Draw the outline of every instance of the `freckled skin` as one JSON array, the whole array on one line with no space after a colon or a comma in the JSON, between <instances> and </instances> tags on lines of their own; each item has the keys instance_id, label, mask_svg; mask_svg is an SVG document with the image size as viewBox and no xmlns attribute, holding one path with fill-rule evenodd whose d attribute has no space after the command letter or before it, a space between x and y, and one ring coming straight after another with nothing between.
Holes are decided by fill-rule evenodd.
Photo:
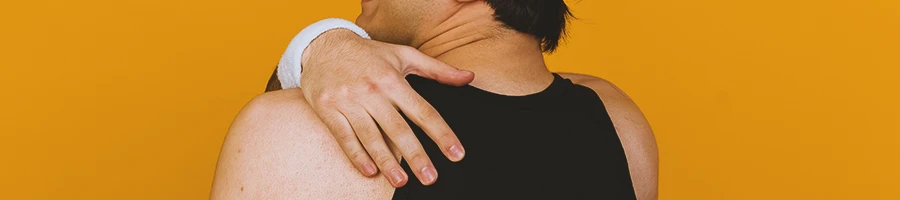
<instances>
[{"instance_id":1,"label":"freckled skin","mask_svg":"<svg viewBox=\"0 0 900 200\"><path fill-rule=\"evenodd\" d=\"M325 126L304 100L301 89L291 89L263 94L249 103L240 113L229 131L219 159L211 199L391 199L394 189L382 175L367 178L357 171ZM636 190L640 199L655 199L656 177L656 145L648 125L635 104L614 85L599 78L584 75L560 74L576 83L594 89L604 101L625 149Z\"/></svg>"},{"instance_id":2,"label":"freckled skin","mask_svg":"<svg viewBox=\"0 0 900 200\"><path fill-rule=\"evenodd\" d=\"M357 171L322 121L305 101L302 90L290 89L263 94L251 101L236 118L230 129L219 158L210 199L391 199L394 189L381 173L368 179ZM578 83L593 88L604 100L625 148L636 189L640 195L642 190L653 190L652 194L638 199L654 199L656 180L655 142L647 124L634 103L612 85L598 78L579 75L562 75ZM422 39L417 37L447 18L448 13L442 10L451 9L449 1L395 0L375 0L365 2L357 23L368 31L373 39L398 44L411 45ZM269 89L280 88L276 77L269 85ZM377 86L368 86L373 90L378 90ZM399 152L394 152L399 159Z\"/></svg>"},{"instance_id":3,"label":"freckled skin","mask_svg":"<svg viewBox=\"0 0 900 200\"><path fill-rule=\"evenodd\" d=\"M381 175L369 179L361 175L348 160L331 134L305 101L299 88L263 94L252 101L242 110L231 127L221 152L211 195L211 199L389 199L395 190Z\"/></svg>"}]
</instances>

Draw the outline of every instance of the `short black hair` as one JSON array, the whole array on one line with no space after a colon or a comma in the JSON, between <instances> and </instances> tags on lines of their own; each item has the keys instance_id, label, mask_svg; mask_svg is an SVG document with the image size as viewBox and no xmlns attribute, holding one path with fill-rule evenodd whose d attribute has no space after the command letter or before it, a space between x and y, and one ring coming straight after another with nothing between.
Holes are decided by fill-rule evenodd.
<instances>
[{"instance_id":1,"label":"short black hair","mask_svg":"<svg viewBox=\"0 0 900 200\"><path fill-rule=\"evenodd\" d=\"M543 52L552 52L556 50L561 42L567 34L566 27L569 18L573 16L564 0L485 0L496 11L495 16L497 20L502 22L508 27L520 32L530 34L540 39Z\"/></svg>"}]
</instances>

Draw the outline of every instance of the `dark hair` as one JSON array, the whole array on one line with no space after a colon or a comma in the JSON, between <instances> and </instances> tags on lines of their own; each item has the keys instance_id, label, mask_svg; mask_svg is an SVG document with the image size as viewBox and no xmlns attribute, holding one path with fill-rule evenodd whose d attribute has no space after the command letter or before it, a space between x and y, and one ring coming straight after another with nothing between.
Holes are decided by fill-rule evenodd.
<instances>
[{"instance_id":1,"label":"dark hair","mask_svg":"<svg viewBox=\"0 0 900 200\"><path fill-rule=\"evenodd\" d=\"M574 17L573 16L564 0L485 0L496 11L495 16L497 20L503 22L506 26L520 32L530 34L540 39L543 52L554 52L566 35L566 25L570 17Z\"/></svg>"},{"instance_id":2,"label":"dark hair","mask_svg":"<svg viewBox=\"0 0 900 200\"><path fill-rule=\"evenodd\" d=\"M265 92L268 92L282 90L282 87L280 81L278 77L278 73L277 66L274 68L276 68L272 75L271 76L268 82Z\"/></svg>"}]
</instances>

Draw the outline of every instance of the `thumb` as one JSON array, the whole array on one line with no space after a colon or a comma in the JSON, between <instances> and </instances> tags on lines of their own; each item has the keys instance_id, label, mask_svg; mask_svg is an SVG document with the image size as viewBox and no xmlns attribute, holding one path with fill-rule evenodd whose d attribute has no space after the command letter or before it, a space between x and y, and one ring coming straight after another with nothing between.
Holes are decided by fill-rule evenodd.
<instances>
[{"instance_id":1,"label":"thumb","mask_svg":"<svg viewBox=\"0 0 900 200\"><path fill-rule=\"evenodd\" d=\"M413 48L405 48L400 53L400 57L403 61L404 65L404 72L408 74L413 74L438 81L443 84L458 86L460 86L468 84L474 80L474 72L458 69L425 54Z\"/></svg>"}]
</instances>

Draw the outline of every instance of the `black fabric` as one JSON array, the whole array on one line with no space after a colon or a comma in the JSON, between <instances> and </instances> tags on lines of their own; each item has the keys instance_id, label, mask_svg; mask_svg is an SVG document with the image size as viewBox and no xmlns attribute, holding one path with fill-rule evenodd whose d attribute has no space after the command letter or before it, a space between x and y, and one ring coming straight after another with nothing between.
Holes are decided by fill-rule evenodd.
<instances>
[{"instance_id":1,"label":"black fabric","mask_svg":"<svg viewBox=\"0 0 900 200\"><path fill-rule=\"evenodd\" d=\"M453 163L442 154L439 148L418 126L407 120L435 165L439 175L436 184L423 187L405 161L400 164L411 177L406 186L395 190L394 199L636 199L623 148L603 103L596 93L589 88L575 84L555 74L556 78L546 90L532 95L522 96L506 96L493 93L470 86L457 87L444 85L418 76L406 77L414 89L436 108L460 139L466 151L466 157L461 162Z\"/></svg>"}]
</instances>

